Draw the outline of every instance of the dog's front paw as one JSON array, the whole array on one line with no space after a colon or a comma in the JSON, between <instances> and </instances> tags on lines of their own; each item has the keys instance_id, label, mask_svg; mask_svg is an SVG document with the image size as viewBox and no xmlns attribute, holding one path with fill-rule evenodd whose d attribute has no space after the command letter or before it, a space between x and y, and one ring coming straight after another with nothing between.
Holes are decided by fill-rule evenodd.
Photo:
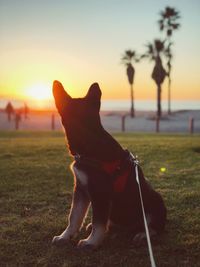
<instances>
[{"instance_id":1,"label":"dog's front paw","mask_svg":"<svg viewBox=\"0 0 200 267\"><path fill-rule=\"evenodd\" d=\"M87 239L82 239L84 240L80 240L77 246L78 249L85 250L94 250L98 247L96 245L89 243Z\"/></svg>"},{"instance_id":2,"label":"dog's front paw","mask_svg":"<svg viewBox=\"0 0 200 267\"><path fill-rule=\"evenodd\" d=\"M70 239L71 238L65 238L61 235L59 236L54 236L54 238L52 240L52 244L56 246L63 246L69 243Z\"/></svg>"}]
</instances>

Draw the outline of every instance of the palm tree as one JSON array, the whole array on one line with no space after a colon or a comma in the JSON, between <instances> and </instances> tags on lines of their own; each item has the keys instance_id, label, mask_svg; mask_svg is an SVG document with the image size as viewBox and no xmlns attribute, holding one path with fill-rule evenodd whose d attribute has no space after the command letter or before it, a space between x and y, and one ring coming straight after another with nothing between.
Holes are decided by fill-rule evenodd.
<instances>
[{"instance_id":1,"label":"palm tree","mask_svg":"<svg viewBox=\"0 0 200 267\"><path fill-rule=\"evenodd\" d=\"M161 86L167 74L162 64L161 54L164 54L165 50L164 43L165 42L158 39L157 39L152 43L148 43L147 46L147 51L143 56L142 54L141 58L149 58L149 59L154 61L155 65L154 66L153 71L151 76L157 85L157 117L160 118L162 114L161 103L161 95L162 89L161 91Z\"/></svg>"},{"instance_id":2,"label":"palm tree","mask_svg":"<svg viewBox=\"0 0 200 267\"><path fill-rule=\"evenodd\" d=\"M160 14L161 18L158 22L160 30L160 31L164 31L166 32L167 42L167 48L165 52L165 54L167 58L167 63L168 83L168 114L172 113L171 112L171 71L172 67L171 63L172 59L172 54L171 47L173 43L172 44L171 39L173 31L178 30L180 26L180 23L177 23L177 21L180 17L179 12L174 8L167 6L164 11L161 11Z\"/></svg>"},{"instance_id":3,"label":"palm tree","mask_svg":"<svg viewBox=\"0 0 200 267\"><path fill-rule=\"evenodd\" d=\"M129 85L130 83L131 101L131 109L130 114L132 118L133 118L135 114L134 105L134 96L133 85L135 73L135 69L132 63L133 63L133 61L137 62L140 60L137 57L136 52L131 50L126 50L123 56L122 57L122 61L123 63L126 67L126 72L128 77Z\"/></svg>"}]
</instances>

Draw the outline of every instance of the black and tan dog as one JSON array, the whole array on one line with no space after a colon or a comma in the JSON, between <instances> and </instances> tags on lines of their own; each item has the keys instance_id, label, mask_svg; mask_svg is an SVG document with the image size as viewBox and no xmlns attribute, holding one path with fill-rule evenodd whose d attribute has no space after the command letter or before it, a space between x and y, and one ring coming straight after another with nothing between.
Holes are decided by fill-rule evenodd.
<instances>
[{"instance_id":1,"label":"black and tan dog","mask_svg":"<svg viewBox=\"0 0 200 267\"><path fill-rule=\"evenodd\" d=\"M81 227L91 203L92 211L92 215L91 232L88 238L79 241L78 247L85 247L96 248L102 243L106 232L111 225L118 225L131 230L135 240L140 240L144 236L144 225L138 187L135 174L134 163L128 151L123 149L120 145L109 133L105 131L101 124L99 112L100 108L101 91L97 83L92 84L84 98L71 98L65 90L60 82L54 80L53 90L56 106L61 117L67 139L70 152L74 158L74 162L72 166L75 181L73 197L69 219L69 224L62 234L53 238L53 244L59 245L67 243L78 232ZM159 233L164 230L166 219L166 209L160 195L154 191L144 177L141 168L138 166L141 187L150 233Z\"/></svg>"}]
</instances>

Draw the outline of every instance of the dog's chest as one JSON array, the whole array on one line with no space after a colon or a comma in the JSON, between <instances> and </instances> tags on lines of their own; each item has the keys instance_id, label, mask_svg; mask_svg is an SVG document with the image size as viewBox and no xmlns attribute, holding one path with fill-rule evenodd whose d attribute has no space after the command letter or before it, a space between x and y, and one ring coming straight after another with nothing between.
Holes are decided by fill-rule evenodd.
<instances>
[{"instance_id":1,"label":"dog's chest","mask_svg":"<svg viewBox=\"0 0 200 267\"><path fill-rule=\"evenodd\" d=\"M76 179L81 185L86 186L88 185L88 175L79 167L75 164L72 166L72 168Z\"/></svg>"}]
</instances>

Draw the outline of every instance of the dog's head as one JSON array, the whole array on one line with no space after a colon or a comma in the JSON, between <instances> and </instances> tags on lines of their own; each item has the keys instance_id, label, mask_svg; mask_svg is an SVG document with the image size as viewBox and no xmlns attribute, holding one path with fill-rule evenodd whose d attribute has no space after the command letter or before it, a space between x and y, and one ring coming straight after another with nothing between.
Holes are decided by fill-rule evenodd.
<instances>
[{"instance_id":1,"label":"dog's head","mask_svg":"<svg viewBox=\"0 0 200 267\"><path fill-rule=\"evenodd\" d=\"M55 99L55 103L58 111L61 117L63 126L64 126L70 149L72 154L77 153L83 153L86 146L85 142L92 138L95 133L101 126L99 113L100 107L101 91L97 83L92 84L89 89L85 97L81 98L72 98L64 89L61 83L57 81L54 81L53 86L53 94Z\"/></svg>"}]
</instances>

